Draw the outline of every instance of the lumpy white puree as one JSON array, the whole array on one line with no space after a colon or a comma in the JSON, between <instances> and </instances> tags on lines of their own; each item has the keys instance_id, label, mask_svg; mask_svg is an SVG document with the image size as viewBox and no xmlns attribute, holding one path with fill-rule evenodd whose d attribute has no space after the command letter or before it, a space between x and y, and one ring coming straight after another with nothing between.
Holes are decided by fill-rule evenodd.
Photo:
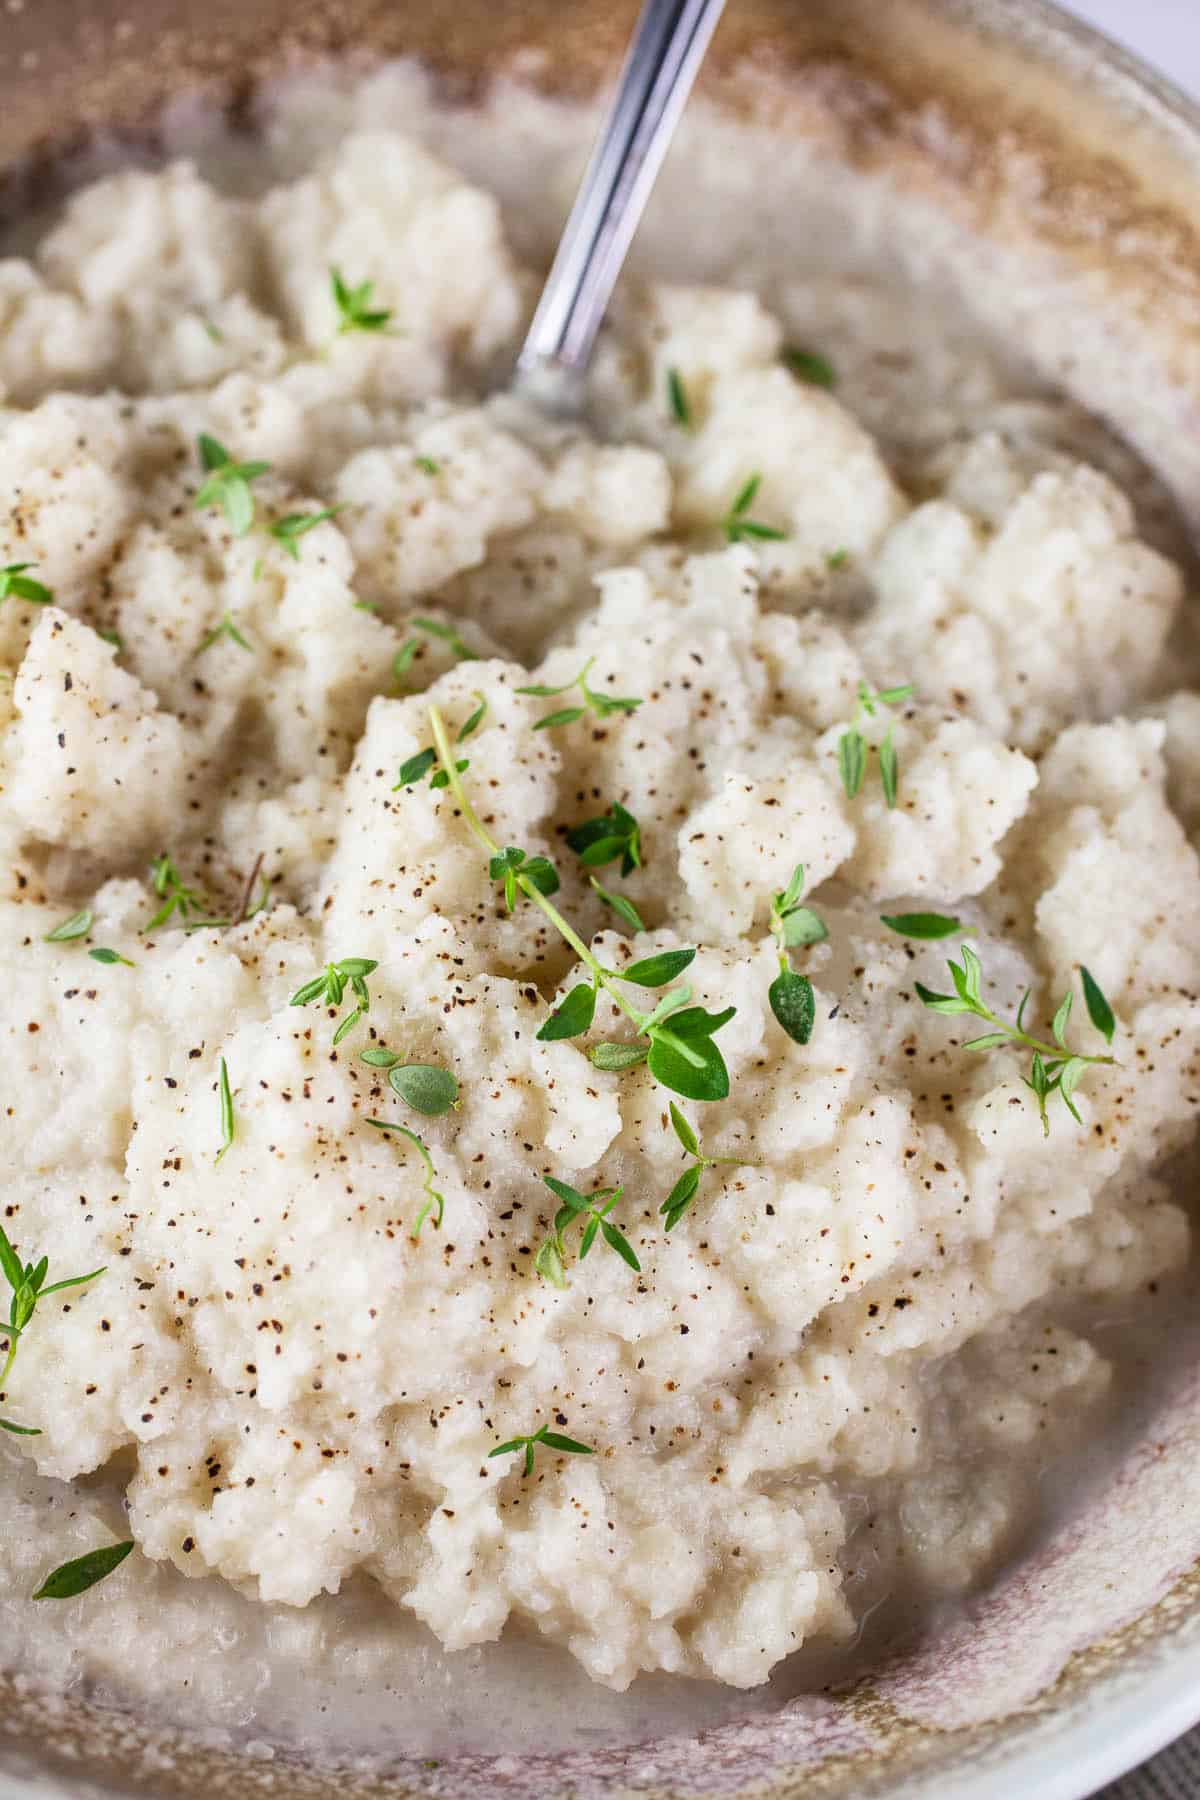
<instances>
[{"instance_id":1,"label":"lumpy white puree","mask_svg":"<svg viewBox=\"0 0 1200 1800\"><path fill-rule=\"evenodd\" d=\"M801 255L778 237L707 286L630 281L596 360L593 435L550 425L491 388L517 342L537 281L510 246L543 242L513 201L522 154L568 189L584 126L533 98L450 127L407 72L300 86L276 107L257 157L110 174L75 194L25 259L0 263L0 561L30 563L54 604L0 603L0 1025L4 1040L3 1224L23 1257L50 1256L50 1280L105 1265L100 1279L39 1306L0 1405L42 1435L2 1441L6 1642L27 1641L32 1674L150 1691L246 1720L272 1666L396 1669L414 1617L452 1653L492 1643L509 1624L560 1647L610 1689L652 1670L752 1688L802 1645L852 1637L862 1588L959 1595L1013 1550L1045 1462L1102 1419L1111 1370L1085 1325L1187 1261L1188 1223L1154 1170L1191 1138L1200 1076L1200 869L1166 785L1200 764L1200 709L1168 644L1184 584L1119 484L1079 452L1099 434L1011 366L862 277L806 280ZM428 742L431 699L456 729L486 699L464 778L494 838L556 860L562 910L608 964L692 943L695 999L737 1013L721 1033L730 1097L683 1107L716 1165L670 1236L658 1209L687 1164L648 1071L599 1072L586 1045L629 1032L603 998L589 1039L541 1044L534 1035L580 969L530 902L508 913L452 796L396 774ZM1114 1066L1092 1067L1045 1137L1017 1050L964 1051L981 1026L922 1007L914 982L945 990L947 944L904 941L879 916L921 910L955 914L971 928L992 1009L1011 1019L1025 987L1039 1034L1086 963L1115 1009ZM829 939L792 956L816 987L816 1027L802 1047L771 1016L770 898L800 861ZM614 1211L642 1273L599 1244L557 1290L532 1267L555 1208L541 1177L624 1191ZM618 801L641 822L644 867L599 872L647 921L636 937L594 893L563 832ZM232 928L155 927L150 862L165 853L217 917L230 917L261 856L270 907ZM890 725L901 770L889 809L875 762L849 799L836 752L863 683L916 690L862 725L873 747ZM270 469L253 480L255 524L237 536L220 506L197 509L199 432ZM125 1535L138 1550L110 1580L20 1629L34 1586L56 1562ZM358 1053L374 1041L457 1075L461 1107L435 1119L409 1111ZM335 1049L333 1013L288 1001L331 958L374 958L369 1015ZM535 731L552 702L516 690L569 682L587 658L595 691L642 698L637 712ZM330 265L392 313L388 332L336 334ZM591 1457L539 1450L531 1478L493 1446L544 1424L593 1448ZM379 1116L420 1132L446 1212L413 1238L425 1177L415 1146L367 1126ZM718 524L753 473L753 517L784 535L727 545ZM394 125L397 118L478 169L492 156L508 207ZM798 381L780 356L797 339L833 358L834 391ZM431 634L396 678L414 615L457 628L474 661ZM744 147L713 212L755 193L765 166ZM270 522L336 506L288 552ZM221 1058L233 1088L235 1140L219 1162ZM1077 996L1071 1042L1106 1051ZM47 943L64 916L88 908L88 936ZM674 369L694 415L682 430L666 403Z\"/></svg>"}]
</instances>

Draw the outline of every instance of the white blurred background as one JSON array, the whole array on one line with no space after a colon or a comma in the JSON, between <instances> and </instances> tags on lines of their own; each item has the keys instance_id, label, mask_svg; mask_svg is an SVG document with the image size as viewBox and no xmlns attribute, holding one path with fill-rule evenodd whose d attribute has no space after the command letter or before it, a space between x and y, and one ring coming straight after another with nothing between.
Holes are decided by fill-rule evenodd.
<instances>
[{"instance_id":1,"label":"white blurred background","mask_svg":"<svg viewBox=\"0 0 1200 1800\"><path fill-rule=\"evenodd\" d=\"M1099 28L1166 73L1179 85L1200 97L1200 0L1069 0L1065 8Z\"/></svg>"}]
</instances>

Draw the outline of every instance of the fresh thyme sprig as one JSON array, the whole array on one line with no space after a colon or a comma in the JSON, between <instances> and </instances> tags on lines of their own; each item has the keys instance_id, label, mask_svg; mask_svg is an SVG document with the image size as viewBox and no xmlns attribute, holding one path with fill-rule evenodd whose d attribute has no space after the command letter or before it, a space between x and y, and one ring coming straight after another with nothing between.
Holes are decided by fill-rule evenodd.
<instances>
[{"instance_id":1,"label":"fresh thyme sprig","mask_svg":"<svg viewBox=\"0 0 1200 1800\"><path fill-rule=\"evenodd\" d=\"M479 656L465 641L456 628L424 616L415 616L409 621L416 630L444 642L458 661L480 660ZM393 659L392 670L396 681L402 682L422 646L420 636L409 636L400 647Z\"/></svg>"},{"instance_id":2,"label":"fresh thyme sprig","mask_svg":"<svg viewBox=\"0 0 1200 1800\"><path fill-rule=\"evenodd\" d=\"M84 909L63 920L48 933L44 937L43 941L49 943L70 942L85 936L90 932L94 919L91 909Z\"/></svg>"},{"instance_id":3,"label":"fresh thyme sprig","mask_svg":"<svg viewBox=\"0 0 1200 1800\"><path fill-rule=\"evenodd\" d=\"M690 430L693 425L693 417L689 398L681 374L677 368L668 368L666 380L668 407L674 421L685 430Z\"/></svg>"},{"instance_id":4,"label":"fresh thyme sprig","mask_svg":"<svg viewBox=\"0 0 1200 1800\"><path fill-rule=\"evenodd\" d=\"M835 368L830 360L821 353L802 347L786 347L783 352L783 363L801 380L809 385L830 389L835 387L837 379Z\"/></svg>"},{"instance_id":5,"label":"fresh thyme sprig","mask_svg":"<svg viewBox=\"0 0 1200 1800\"><path fill-rule=\"evenodd\" d=\"M431 745L416 753L402 764L398 772L398 778L391 791L395 792L406 787L417 785L429 773L431 789L442 789L450 785L446 771L437 766L437 752ZM474 696L478 703L475 709L461 727L456 738L456 744L462 744L478 729L487 712L487 702L482 693L475 691ZM456 768L460 775L470 766L469 759L457 759Z\"/></svg>"},{"instance_id":6,"label":"fresh thyme sprig","mask_svg":"<svg viewBox=\"0 0 1200 1800\"><path fill-rule=\"evenodd\" d=\"M215 504L220 505L235 536L241 536L248 532L254 521L255 504L251 486L253 481L270 470L270 464L264 461L235 462L229 451L216 439L202 432L198 439L199 457L207 477L195 496L193 505L197 510Z\"/></svg>"},{"instance_id":7,"label":"fresh thyme sprig","mask_svg":"<svg viewBox=\"0 0 1200 1800\"><path fill-rule=\"evenodd\" d=\"M379 966L376 960L351 957L328 963L322 973L303 985L290 997L289 1005L305 1006L316 1000L337 1010L341 1005L348 984L358 1003L357 1008L344 1019L336 1030L332 1042L335 1048L349 1034L370 1009L370 998L365 979Z\"/></svg>"},{"instance_id":8,"label":"fresh thyme sprig","mask_svg":"<svg viewBox=\"0 0 1200 1800\"><path fill-rule=\"evenodd\" d=\"M686 1213L697 1193L704 1170L715 1166L739 1164L742 1159L733 1157L711 1157L702 1152L697 1133L672 1101L669 1108L672 1127L683 1148L694 1160L681 1176L659 1209L664 1218L664 1228L669 1233Z\"/></svg>"},{"instance_id":9,"label":"fresh thyme sprig","mask_svg":"<svg viewBox=\"0 0 1200 1800\"><path fill-rule=\"evenodd\" d=\"M115 1571L134 1548L134 1541L126 1541L97 1548L65 1563L50 1573L32 1597L35 1601L71 1599L83 1593Z\"/></svg>"},{"instance_id":10,"label":"fresh thyme sprig","mask_svg":"<svg viewBox=\"0 0 1200 1800\"><path fill-rule=\"evenodd\" d=\"M219 624L207 633L198 648L197 656L207 650L223 638L227 638L245 651L252 651L252 646L237 626L231 611L226 610Z\"/></svg>"},{"instance_id":11,"label":"fresh thyme sprig","mask_svg":"<svg viewBox=\"0 0 1200 1800\"><path fill-rule=\"evenodd\" d=\"M430 1152L418 1134L402 1124L372 1118L366 1121L368 1125L384 1133L397 1133L409 1139L416 1148L424 1166L423 1190L426 1196L426 1200L417 1217L411 1234L414 1240L418 1240L424 1224L432 1212L434 1229L441 1228L445 1207L444 1195L433 1185L435 1172Z\"/></svg>"},{"instance_id":12,"label":"fresh thyme sprig","mask_svg":"<svg viewBox=\"0 0 1200 1800\"><path fill-rule=\"evenodd\" d=\"M506 889L531 899L588 970L592 995L589 1025L599 990L603 989L634 1026L644 1044L598 1044L589 1053L594 1066L613 1071L645 1062L656 1081L687 1098L705 1101L724 1099L729 1091L728 1070L713 1037L736 1013L732 1006L716 1014L688 1005L692 994L686 986L670 990L648 1014L640 1011L620 990L623 983L653 988L665 985L693 961L695 949L662 952L638 961L619 973L603 966L529 872L529 858L514 864L481 821L467 793L453 755L444 720L436 706L429 713L438 761L466 826L489 858L489 870L501 864ZM578 1019L583 1017L589 1001L577 999L578 988L566 997ZM554 1014L542 1029L553 1034ZM579 984L587 994L588 983Z\"/></svg>"},{"instance_id":13,"label":"fresh thyme sprig","mask_svg":"<svg viewBox=\"0 0 1200 1800\"><path fill-rule=\"evenodd\" d=\"M441 471L441 465L432 457L424 453L413 456L415 465L425 473L431 476L437 476Z\"/></svg>"},{"instance_id":14,"label":"fresh thyme sprig","mask_svg":"<svg viewBox=\"0 0 1200 1800\"><path fill-rule=\"evenodd\" d=\"M0 1375L0 1393L6 1388L23 1334L28 1328L38 1303L52 1294L87 1284L105 1272L104 1266L87 1274L45 1285L49 1259L44 1255L35 1263L22 1264L2 1226L0 1226L0 1269L11 1290L8 1322L0 1324L0 1340L8 1339L8 1350ZM0 1428L17 1435L40 1435L40 1429L16 1425L0 1419Z\"/></svg>"},{"instance_id":15,"label":"fresh thyme sprig","mask_svg":"<svg viewBox=\"0 0 1200 1800\"><path fill-rule=\"evenodd\" d=\"M96 947L88 950L87 955L96 962L106 965L120 965L128 967L135 966L131 959L126 958L114 949L107 947Z\"/></svg>"},{"instance_id":16,"label":"fresh thyme sprig","mask_svg":"<svg viewBox=\"0 0 1200 1800\"><path fill-rule=\"evenodd\" d=\"M386 1071L389 1085L399 1098L426 1116L438 1116L457 1106L459 1099L459 1082L449 1071L439 1066L406 1062L395 1052L383 1045L371 1045L359 1053L359 1060L368 1065Z\"/></svg>"},{"instance_id":17,"label":"fresh thyme sprig","mask_svg":"<svg viewBox=\"0 0 1200 1800\"><path fill-rule=\"evenodd\" d=\"M865 773L868 747L859 725L863 716L874 716L878 706L891 707L909 700L915 692L912 683L873 692L861 679L858 685L858 706L854 719L839 739L837 749L840 777L848 798L854 799L860 791ZM893 728L890 724L877 750L881 783L888 808L893 810L897 801L899 765L893 739Z\"/></svg>"},{"instance_id":18,"label":"fresh thyme sprig","mask_svg":"<svg viewBox=\"0 0 1200 1800\"><path fill-rule=\"evenodd\" d=\"M621 875L627 877L634 869L642 866L640 827L632 814L621 803L615 802L606 814L583 822L566 832L566 842L587 868L598 868L621 858Z\"/></svg>"},{"instance_id":19,"label":"fresh thyme sprig","mask_svg":"<svg viewBox=\"0 0 1200 1800\"><path fill-rule=\"evenodd\" d=\"M202 912L205 904L201 895L183 882L170 856L164 852L154 860L151 866L151 878L153 891L164 903L142 929L148 933L163 925L175 912L179 913L181 921L190 919L193 914Z\"/></svg>"},{"instance_id":20,"label":"fresh thyme sprig","mask_svg":"<svg viewBox=\"0 0 1200 1800\"><path fill-rule=\"evenodd\" d=\"M560 1203L554 1219L551 1235L544 1241L535 1258L535 1269L553 1285L563 1289L568 1286L564 1263L566 1253L563 1234L568 1227L586 1216L587 1220L578 1250L578 1260L582 1262L587 1257L598 1235L635 1272L640 1273L641 1265L629 1241L608 1216L624 1192L622 1185L587 1195L554 1177L544 1176L543 1181Z\"/></svg>"},{"instance_id":21,"label":"fresh thyme sprig","mask_svg":"<svg viewBox=\"0 0 1200 1800\"><path fill-rule=\"evenodd\" d=\"M1036 1097L1045 1136L1050 1134L1046 1102L1057 1091L1078 1124L1083 1122L1072 1098L1089 1066L1115 1064L1112 1055L1090 1056L1071 1050L1065 1039L1074 997L1069 988L1057 1010L1052 1025L1052 1043L1026 1033L1022 1025L1031 990L1027 989L1020 1003L1013 1025L999 1018L982 999L982 965L976 952L964 942L960 947L961 965L950 958L948 964L956 991L954 995L937 994L918 982L914 985L918 996L926 1006L942 1014L974 1014L992 1025L995 1029L964 1044L963 1049L981 1050L1016 1044L1032 1051L1030 1075L1021 1079ZM1111 1007L1089 971L1081 966L1081 983L1090 1020L1110 1045L1117 1025Z\"/></svg>"},{"instance_id":22,"label":"fresh thyme sprig","mask_svg":"<svg viewBox=\"0 0 1200 1800\"><path fill-rule=\"evenodd\" d=\"M533 1472L535 1447L541 1444L550 1449L573 1455L594 1455L594 1449L559 1433L553 1432L544 1424L534 1433L518 1437L498 1445L488 1453L488 1459L517 1452L524 1452L523 1479Z\"/></svg>"},{"instance_id":23,"label":"fresh thyme sprig","mask_svg":"<svg viewBox=\"0 0 1200 1800\"><path fill-rule=\"evenodd\" d=\"M749 477L738 491L727 513L719 525L730 544L753 540L762 541L776 541L785 539L788 535L785 531L749 517L749 510L760 488L763 476L756 472Z\"/></svg>"},{"instance_id":24,"label":"fresh thyme sprig","mask_svg":"<svg viewBox=\"0 0 1200 1800\"><path fill-rule=\"evenodd\" d=\"M815 998L810 978L791 969L790 950L797 947L806 947L828 938L827 927L817 914L801 902L806 878L803 863L796 865L785 889L775 893L772 899L769 923L779 951L779 970L768 991L769 1004L778 1023L795 1042L803 1046L810 1041L815 1020Z\"/></svg>"},{"instance_id":25,"label":"fresh thyme sprig","mask_svg":"<svg viewBox=\"0 0 1200 1800\"><path fill-rule=\"evenodd\" d=\"M345 503L339 503L314 512L288 514L274 521L268 528L269 535L279 542L284 550L296 561L300 560L300 539L319 524L332 519L343 509Z\"/></svg>"},{"instance_id":26,"label":"fresh thyme sprig","mask_svg":"<svg viewBox=\"0 0 1200 1800\"><path fill-rule=\"evenodd\" d=\"M40 605L53 604L54 598L53 591L24 572L37 566L32 562L16 562L0 567L0 603L10 595Z\"/></svg>"},{"instance_id":27,"label":"fresh thyme sprig","mask_svg":"<svg viewBox=\"0 0 1200 1800\"><path fill-rule=\"evenodd\" d=\"M588 686L586 678L596 658L589 657L578 675L570 681L559 686L537 684L521 687L515 690L520 695L542 698L556 697L578 688L583 698L583 704L556 709L535 722L533 730L548 729L576 722L590 712L597 718L603 719L619 713L631 713L643 704L642 698L602 695Z\"/></svg>"},{"instance_id":28,"label":"fresh thyme sprig","mask_svg":"<svg viewBox=\"0 0 1200 1800\"><path fill-rule=\"evenodd\" d=\"M338 269L330 268L331 291L338 317L337 336L353 332L376 333L386 331L392 317L392 309L372 308L372 298L375 282L371 278L353 286L348 285Z\"/></svg>"},{"instance_id":29,"label":"fresh thyme sprig","mask_svg":"<svg viewBox=\"0 0 1200 1800\"><path fill-rule=\"evenodd\" d=\"M218 1085L222 1142L215 1158L215 1166L219 1164L235 1140L236 1128L233 1099L226 1060L223 1056L219 1064L219 1074Z\"/></svg>"}]
</instances>

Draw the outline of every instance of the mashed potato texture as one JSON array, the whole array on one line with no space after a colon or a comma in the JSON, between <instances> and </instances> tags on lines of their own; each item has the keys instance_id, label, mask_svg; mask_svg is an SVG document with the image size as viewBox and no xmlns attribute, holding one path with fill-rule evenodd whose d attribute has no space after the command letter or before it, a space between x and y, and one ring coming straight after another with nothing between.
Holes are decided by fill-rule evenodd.
<instances>
[{"instance_id":1,"label":"mashed potato texture","mask_svg":"<svg viewBox=\"0 0 1200 1800\"><path fill-rule=\"evenodd\" d=\"M1200 867L1187 828L1195 825L1200 701L1170 690L1168 637L1183 599L1180 571L1140 537L1132 504L1102 472L976 414L923 450L919 482L831 389L801 380L784 356L785 333L768 307L742 291L629 284L594 372L595 437L489 391L513 349L535 284L509 247L497 202L424 147L375 125L329 144L257 195L230 196L185 164L99 180L74 196L29 260L0 263L0 563L32 565L0 603L0 1039L4 1043L3 1226L23 1260L50 1259L50 1281L104 1266L88 1286L47 1297L23 1337L0 1401L4 1417L38 1429L4 1441L3 1480L118 1472L127 1520L86 1489L56 1536L14 1498L10 1577L28 1586L56 1561L117 1533L138 1550L111 1582L70 1606L76 1647L169 1569L298 1609L367 1576L454 1651L496 1638L509 1620L566 1647L596 1681L621 1689L649 1669L753 1686L802 1643L854 1633L857 1565L847 1548L870 1514L871 1558L937 1594L958 1593L992 1569L1017 1539L1043 1456L1098 1413L1110 1376L1081 1321L1186 1259L1188 1230L1155 1171L1193 1132L1200 1092ZM588 972L532 900L509 910L456 796L398 771L430 742L430 703L458 734L464 785L497 845L552 859L561 883L553 903L609 969L663 950L696 946L687 976L695 1004L736 1010L718 1039L728 1097L699 1103L670 1094L643 1065L610 1072L589 1060L600 1039L633 1039L602 993L585 1036L544 1042L548 1013ZM963 1049L988 1028L923 1006L964 937L924 942L889 929L880 915L944 913L959 920L983 967L987 1004L1045 1038L1063 992L1075 991L1071 1044L1106 1054L1079 994L1081 965L1103 988L1117 1018L1110 1063L1092 1065L1045 1136L1020 1048ZM779 970L771 897L803 866L827 937L790 953L816 1001L805 1043L780 1027L767 991ZM565 1286L536 1266L557 1202L542 1178L619 1193L609 1218L638 1268L565 1232ZM618 804L638 821L641 865L587 867L566 833ZM373 1049L453 1073L459 1103L423 1116L391 1088ZM197 506L207 433L237 465L266 465L245 479L254 516L242 530L222 498ZM370 961L368 1011L291 998L333 961ZM690 1162L667 1107L673 1098L699 1137L705 1166L695 1198L668 1234L662 1204ZM571 685L636 709L600 709L543 729L558 700L522 691ZM341 329L330 266L386 317L382 329ZM492 1450L543 1427L591 1452ZM867 772L855 793L840 741L857 719ZM911 687L911 696L861 711L860 692Z\"/></svg>"}]
</instances>

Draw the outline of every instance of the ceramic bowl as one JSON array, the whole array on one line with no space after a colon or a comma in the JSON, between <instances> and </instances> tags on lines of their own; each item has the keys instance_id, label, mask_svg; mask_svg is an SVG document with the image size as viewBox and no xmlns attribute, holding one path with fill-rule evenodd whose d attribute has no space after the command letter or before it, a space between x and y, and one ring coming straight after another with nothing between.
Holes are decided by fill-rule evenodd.
<instances>
[{"instance_id":1,"label":"ceramic bowl","mask_svg":"<svg viewBox=\"0 0 1200 1800\"><path fill-rule=\"evenodd\" d=\"M1187 530L1200 518L1200 114L1168 85L1051 7L1021 0L732 0L701 81L702 102L777 136L781 168L803 169L795 202L772 228L794 231L798 272L836 240L839 197L856 192L874 217L875 254L902 278L948 289L992 331L1010 335L1046 378L1101 416L1163 477ZM941 1632L845 1694L811 1696L698 1735L544 1758L447 1758L434 1771L399 1756L386 1768L307 1766L281 1746L217 1747L103 1709L81 1693L57 1702L0 1673L0 1798L99 1794L323 1800L426 1794L459 1798L715 1797L994 1800L1028 1790L1043 1800L1078 1800L1200 1718L1200 1366L1162 1385L1144 1429L1087 1504ZM0 202L11 212L53 194L95 133L145 155L164 107L198 95L245 123L259 87L306 58L414 55L426 61L456 104L480 97L507 70L556 95L593 97L611 76L632 19L630 0L597 6L576 0L191 0L10 0L0 16ZM668 173L672 200L686 216L686 178Z\"/></svg>"}]
</instances>

